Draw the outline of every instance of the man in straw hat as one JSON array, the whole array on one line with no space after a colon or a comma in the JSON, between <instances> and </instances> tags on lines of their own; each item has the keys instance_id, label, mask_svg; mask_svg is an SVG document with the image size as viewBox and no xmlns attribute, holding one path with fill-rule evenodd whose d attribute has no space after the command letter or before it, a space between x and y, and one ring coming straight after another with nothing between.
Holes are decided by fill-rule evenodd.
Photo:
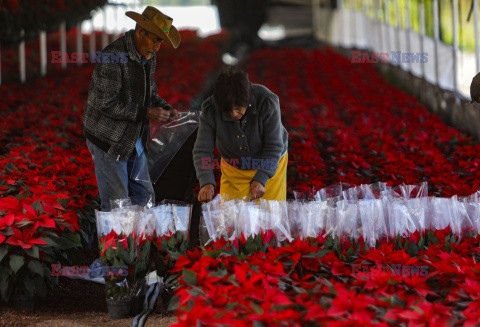
<instances>
[{"instance_id":1,"label":"man in straw hat","mask_svg":"<svg viewBox=\"0 0 480 327\"><path fill-rule=\"evenodd\" d=\"M173 19L167 16L154 7L148 6L141 14L129 11L125 14L137 22L135 29L127 32L102 50L101 61L96 64L91 80L88 97L83 119L85 137L94 162L102 211L111 211L111 200L130 197L134 204L145 205L150 201L154 205L154 192L149 175L144 149L150 132L149 121L163 122L176 118L176 111L163 99L158 95L154 76L156 65L156 53L164 42L176 49L180 43L180 36L176 28L172 25Z\"/></svg>"}]
</instances>

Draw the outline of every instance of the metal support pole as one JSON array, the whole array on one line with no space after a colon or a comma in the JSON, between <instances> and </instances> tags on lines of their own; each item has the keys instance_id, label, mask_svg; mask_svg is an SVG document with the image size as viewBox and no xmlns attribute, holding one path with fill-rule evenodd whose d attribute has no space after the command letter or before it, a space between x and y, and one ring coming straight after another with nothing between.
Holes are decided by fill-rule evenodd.
<instances>
[{"instance_id":1,"label":"metal support pole","mask_svg":"<svg viewBox=\"0 0 480 327\"><path fill-rule=\"evenodd\" d=\"M92 18L91 22L92 26L92 30L90 36L89 45L90 49L90 53L94 53L96 50L96 37L94 24Z\"/></svg>"},{"instance_id":2,"label":"metal support pole","mask_svg":"<svg viewBox=\"0 0 480 327\"><path fill-rule=\"evenodd\" d=\"M369 50L370 48L370 44L368 32L368 14L366 5L365 0L360 0L361 4L361 10L363 19L362 30L362 34L365 40L366 45L365 48L365 49Z\"/></svg>"},{"instance_id":3,"label":"metal support pole","mask_svg":"<svg viewBox=\"0 0 480 327\"><path fill-rule=\"evenodd\" d=\"M25 51L25 40L23 39L24 35L24 30L21 30L20 33L22 39L19 45L19 63L20 81L23 83L27 82L26 81L26 70Z\"/></svg>"},{"instance_id":4,"label":"metal support pole","mask_svg":"<svg viewBox=\"0 0 480 327\"><path fill-rule=\"evenodd\" d=\"M65 69L67 66L67 62L65 59L66 56L64 55L67 53L66 38L66 23L64 20L60 25L60 50L62 54L62 58L61 65L62 69Z\"/></svg>"},{"instance_id":5,"label":"metal support pole","mask_svg":"<svg viewBox=\"0 0 480 327\"><path fill-rule=\"evenodd\" d=\"M454 85L454 89L455 93L457 92L458 88L458 79L457 75L458 69L457 65L458 63L457 56L459 48L458 33L458 0L452 0L452 5L453 27L453 48L452 52L453 58L453 71L454 77L453 81Z\"/></svg>"},{"instance_id":6,"label":"metal support pole","mask_svg":"<svg viewBox=\"0 0 480 327\"><path fill-rule=\"evenodd\" d=\"M390 44L390 26L394 26L390 22L391 17L390 12L390 0L385 0L384 4L385 18L385 23L387 30L387 35L385 43L387 44L387 51L391 51Z\"/></svg>"},{"instance_id":7,"label":"metal support pole","mask_svg":"<svg viewBox=\"0 0 480 327\"><path fill-rule=\"evenodd\" d=\"M1 71L2 71L1 68L1 42L0 45L0 86L2 82L2 78Z\"/></svg>"},{"instance_id":8,"label":"metal support pole","mask_svg":"<svg viewBox=\"0 0 480 327\"><path fill-rule=\"evenodd\" d=\"M399 8L399 2L398 0L394 0L395 23L396 46L395 52L396 51L401 51L400 38L401 20L401 16ZM402 59L401 61L401 57L398 63L397 61L398 66L401 67Z\"/></svg>"},{"instance_id":9,"label":"metal support pole","mask_svg":"<svg viewBox=\"0 0 480 327\"><path fill-rule=\"evenodd\" d=\"M312 25L313 29L314 33L313 33L316 40L322 39L322 42L326 40L321 37L320 36L320 31L322 30L319 25L320 23L321 19L319 11L320 4L320 0L313 0L312 3L312 20L313 18Z\"/></svg>"},{"instance_id":10,"label":"metal support pole","mask_svg":"<svg viewBox=\"0 0 480 327\"><path fill-rule=\"evenodd\" d=\"M425 28L425 10L423 0L421 0L419 4L419 12L420 32L420 42L421 52L423 53L425 52L424 48ZM425 64L422 64L421 67L422 74L422 78L425 79Z\"/></svg>"},{"instance_id":11,"label":"metal support pole","mask_svg":"<svg viewBox=\"0 0 480 327\"><path fill-rule=\"evenodd\" d=\"M352 30L352 38L353 38L352 42L352 46L356 48L360 48L358 46L358 33L357 26L358 28L357 11L357 0L352 0L352 12L351 10L352 18L352 23L353 21Z\"/></svg>"},{"instance_id":12,"label":"metal support pole","mask_svg":"<svg viewBox=\"0 0 480 327\"><path fill-rule=\"evenodd\" d=\"M109 41L108 42L107 25L107 21L106 8L104 7L102 11L103 13L103 17L104 25L103 23L102 41L102 49L106 47L107 46Z\"/></svg>"},{"instance_id":13,"label":"metal support pole","mask_svg":"<svg viewBox=\"0 0 480 327\"><path fill-rule=\"evenodd\" d=\"M438 0L433 0L433 7L434 29L434 45L435 67L435 80L438 87L439 85L439 68L438 51L439 29L439 15L438 4Z\"/></svg>"},{"instance_id":14,"label":"metal support pole","mask_svg":"<svg viewBox=\"0 0 480 327\"><path fill-rule=\"evenodd\" d=\"M381 52L384 50L383 47L383 30L382 11L381 0L377 0L377 8L376 12L378 20L377 21L379 25L379 29L378 27L379 33L379 47L378 51Z\"/></svg>"},{"instance_id":15,"label":"metal support pole","mask_svg":"<svg viewBox=\"0 0 480 327\"><path fill-rule=\"evenodd\" d=\"M119 35L119 33L117 29L118 19L118 6L116 6L113 8L114 14L114 30L112 32L113 36L113 40L115 40L117 39L117 35Z\"/></svg>"},{"instance_id":16,"label":"metal support pole","mask_svg":"<svg viewBox=\"0 0 480 327\"><path fill-rule=\"evenodd\" d=\"M410 5L410 0L406 0L405 15L406 20L405 24L406 30L406 38L407 48L407 52L410 53L412 52L411 41L410 35L411 33L411 24ZM412 66L412 61L410 60L408 67L408 71L411 72L413 71Z\"/></svg>"},{"instance_id":17,"label":"metal support pole","mask_svg":"<svg viewBox=\"0 0 480 327\"><path fill-rule=\"evenodd\" d=\"M476 64L476 72L480 72L480 56L479 35L479 17L478 4L478 0L473 0L474 10L474 18L475 38L475 44Z\"/></svg>"},{"instance_id":18,"label":"metal support pole","mask_svg":"<svg viewBox=\"0 0 480 327\"><path fill-rule=\"evenodd\" d=\"M78 57L79 58L77 64L78 65L82 65L82 60L83 56L80 54L83 53L83 49L82 30L82 24L81 22L77 24L77 26L76 31L77 29L76 38L76 45Z\"/></svg>"},{"instance_id":19,"label":"metal support pole","mask_svg":"<svg viewBox=\"0 0 480 327\"><path fill-rule=\"evenodd\" d=\"M45 76L47 72L47 35L46 31L40 31L39 39L40 47L40 66L41 76Z\"/></svg>"}]
</instances>

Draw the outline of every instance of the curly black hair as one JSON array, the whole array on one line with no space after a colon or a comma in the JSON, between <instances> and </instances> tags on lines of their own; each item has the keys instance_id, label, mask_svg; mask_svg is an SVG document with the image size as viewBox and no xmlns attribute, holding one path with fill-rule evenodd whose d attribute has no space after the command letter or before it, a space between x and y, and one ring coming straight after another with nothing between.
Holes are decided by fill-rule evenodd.
<instances>
[{"instance_id":1,"label":"curly black hair","mask_svg":"<svg viewBox=\"0 0 480 327\"><path fill-rule=\"evenodd\" d=\"M216 103L224 113L230 113L235 106L247 107L250 103L252 92L252 86L247 73L238 68L232 67L228 67L219 74L215 83L213 96Z\"/></svg>"}]
</instances>

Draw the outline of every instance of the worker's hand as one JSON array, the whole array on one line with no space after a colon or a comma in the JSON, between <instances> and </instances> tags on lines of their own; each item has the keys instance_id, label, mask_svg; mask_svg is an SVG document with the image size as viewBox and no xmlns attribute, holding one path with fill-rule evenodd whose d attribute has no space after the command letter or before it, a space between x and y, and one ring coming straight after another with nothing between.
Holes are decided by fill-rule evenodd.
<instances>
[{"instance_id":1,"label":"worker's hand","mask_svg":"<svg viewBox=\"0 0 480 327\"><path fill-rule=\"evenodd\" d=\"M169 110L166 110L161 107L149 107L147 113L147 118L150 120L157 122L165 122L169 119L170 115L170 114Z\"/></svg>"},{"instance_id":2,"label":"worker's hand","mask_svg":"<svg viewBox=\"0 0 480 327\"><path fill-rule=\"evenodd\" d=\"M198 195L198 200L199 202L203 202L207 201L208 202L212 200L215 192L214 186L212 184L208 184L204 186L203 186L200 191Z\"/></svg>"},{"instance_id":3,"label":"worker's hand","mask_svg":"<svg viewBox=\"0 0 480 327\"><path fill-rule=\"evenodd\" d=\"M179 118L179 113L178 111L174 109L171 109L169 110L170 114L168 121L173 121Z\"/></svg>"},{"instance_id":4,"label":"worker's hand","mask_svg":"<svg viewBox=\"0 0 480 327\"><path fill-rule=\"evenodd\" d=\"M250 188L251 190L251 200L255 200L261 198L265 193L265 189L263 185L259 182L257 181L253 181Z\"/></svg>"}]
</instances>

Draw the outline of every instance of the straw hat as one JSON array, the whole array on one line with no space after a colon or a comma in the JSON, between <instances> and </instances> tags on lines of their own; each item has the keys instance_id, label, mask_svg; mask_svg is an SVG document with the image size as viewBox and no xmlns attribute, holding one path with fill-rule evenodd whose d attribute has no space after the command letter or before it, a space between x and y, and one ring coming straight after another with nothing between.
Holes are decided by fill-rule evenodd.
<instances>
[{"instance_id":1,"label":"straw hat","mask_svg":"<svg viewBox=\"0 0 480 327\"><path fill-rule=\"evenodd\" d=\"M150 6L147 6L142 14L131 11L124 13L129 17L136 21L139 25L148 31L153 33L162 38L166 42L174 48L176 48L179 46L181 39L180 35L177 29L172 25L173 19L165 15L160 11L154 7Z\"/></svg>"}]
</instances>

